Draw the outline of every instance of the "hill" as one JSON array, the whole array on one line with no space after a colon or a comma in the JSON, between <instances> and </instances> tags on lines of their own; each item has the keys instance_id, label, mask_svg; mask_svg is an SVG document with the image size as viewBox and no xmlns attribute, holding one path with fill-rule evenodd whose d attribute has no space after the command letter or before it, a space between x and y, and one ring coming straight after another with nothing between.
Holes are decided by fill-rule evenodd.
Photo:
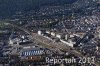
<instances>
[{"instance_id":1,"label":"hill","mask_svg":"<svg viewBox=\"0 0 100 66\"><path fill-rule=\"evenodd\" d=\"M0 17L3 16L3 17L12 15L13 14L17 11L28 11L33 9L37 9L42 6L47 5L53 5L51 4L56 5L60 5L67 4L71 4L76 1L78 0L0 0Z\"/></svg>"}]
</instances>

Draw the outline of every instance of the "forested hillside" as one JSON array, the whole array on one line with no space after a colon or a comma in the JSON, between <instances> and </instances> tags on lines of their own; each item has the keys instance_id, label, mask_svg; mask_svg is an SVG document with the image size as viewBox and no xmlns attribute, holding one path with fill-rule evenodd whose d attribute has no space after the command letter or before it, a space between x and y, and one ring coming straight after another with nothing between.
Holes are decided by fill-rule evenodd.
<instances>
[{"instance_id":1,"label":"forested hillside","mask_svg":"<svg viewBox=\"0 0 100 66\"><path fill-rule=\"evenodd\" d=\"M36 9L42 6L47 5L53 5L51 4L56 5L70 4L78 0L0 0L0 16L8 16L13 14L17 11L28 11L34 9Z\"/></svg>"}]
</instances>

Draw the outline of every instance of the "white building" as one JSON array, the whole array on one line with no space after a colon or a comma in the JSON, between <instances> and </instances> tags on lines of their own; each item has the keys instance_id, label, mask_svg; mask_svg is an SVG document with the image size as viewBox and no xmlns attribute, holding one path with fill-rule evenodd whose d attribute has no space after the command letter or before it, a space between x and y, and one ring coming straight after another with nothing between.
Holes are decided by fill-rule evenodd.
<instances>
[{"instance_id":1,"label":"white building","mask_svg":"<svg viewBox=\"0 0 100 66\"><path fill-rule=\"evenodd\" d=\"M65 40L68 40L68 35L65 35Z\"/></svg>"},{"instance_id":2,"label":"white building","mask_svg":"<svg viewBox=\"0 0 100 66\"><path fill-rule=\"evenodd\" d=\"M60 34L56 34L56 37L60 39L66 38L65 37L65 35L61 33Z\"/></svg>"},{"instance_id":3,"label":"white building","mask_svg":"<svg viewBox=\"0 0 100 66\"><path fill-rule=\"evenodd\" d=\"M59 34L57 34L56 37L60 39L61 39L61 35Z\"/></svg>"},{"instance_id":4,"label":"white building","mask_svg":"<svg viewBox=\"0 0 100 66\"><path fill-rule=\"evenodd\" d=\"M56 33L52 32L51 33L52 36L56 36Z\"/></svg>"},{"instance_id":5,"label":"white building","mask_svg":"<svg viewBox=\"0 0 100 66\"><path fill-rule=\"evenodd\" d=\"M71 33L70 38L73 38L75 36L72 34Z\"/></svg>"},{"instance_id":6,"label":"white building","mask_svg":"<svg viewBox=\"0 0 100 66\"><path fill-rule=\"evenodd\" d=\"M9 44L12 45L15 43L11 40L9 40Z\"/></svg>"},{"instance_id":7,"label":"white building","mask_svg":"<svg viewBox=\"0 0 100 66\"><path fill-rule=\"evenodd\" d=\"M9 44L12 45L16 44L19 45L20 41L20 39L18 38L14 38L16 39L9 39Z\"/></svg>"},{"instance_id":8,"label":"white building","mask_svg":"<svg viewBox=\"0 0 100 66\"><path fill-rule=\"evenodd\" d=\"M52 33L50 31L46 31L47 35L48 34Z\"/></svg>"},{"instance_id":9,"label":"white building","mask_svg":"<svg viewBox=\"0 0 100 66\"><path fill-rule=\"evenodd\" d=\"M42 35L42 31L38 31L38 35Z\"/></svg>"},{"instance_id":10,"label":"white building","mask_svg":"<svg viewBox=\"0 0 100 66\"><path fill-rule=\"evenodd\" d=\"M71 47L74 47L75 43L73 42L69 42L62 40L60 40L61 42Z\"/></svg>"}]
</instances>

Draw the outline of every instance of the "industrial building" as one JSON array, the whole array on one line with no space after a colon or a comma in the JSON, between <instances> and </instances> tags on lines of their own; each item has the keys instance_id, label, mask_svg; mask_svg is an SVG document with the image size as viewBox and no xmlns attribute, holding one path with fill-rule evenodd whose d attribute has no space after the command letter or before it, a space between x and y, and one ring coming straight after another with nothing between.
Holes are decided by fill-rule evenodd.
<instances>
[{"instance_id":1,"label":"industrial building","mask_svg":"<svg viewBox=\"0 0 100 66\"><path fill-rule=\"evenodd\" d=\"M38 31L38 34L43 36L49 39L49 40L53 40L54 41L59 39L59 41L71 47L75 47L76 46L76 42L71 39L73 38L78 35L72 35L74 34L70 35L68 34L58 33L49 31L45 31L41 32L43 31ZM49 35L49 36L48 37L48 35Z\"/></svg>"},{"instance_id":2,"label":"industrial building","mask_svg":"<svg viewBox=\"0 0 100 66\"><path fill-rule=\"evenodd\" d=\"M20 52L20 56L22 60L26 59L27 60L36 60L34 58L38 57L36 58L41 59L42 59L43 56L52 54L52 53L49 49L36 47L26 47L28 48L23 48Z\"/></svg>"}]
</instances>

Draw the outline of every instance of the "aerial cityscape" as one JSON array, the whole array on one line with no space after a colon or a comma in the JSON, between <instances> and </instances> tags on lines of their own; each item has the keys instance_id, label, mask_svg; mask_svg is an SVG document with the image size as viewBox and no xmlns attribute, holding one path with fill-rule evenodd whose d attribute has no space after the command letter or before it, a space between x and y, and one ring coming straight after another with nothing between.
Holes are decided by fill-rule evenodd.
<instances>
[{"instance_id":1,"label":"aerial cityscape","mask_svg":"<svg viewBox=\"0 0 100 66\"><path fill-rule=\"evenodd\" d=\"M0 0L0 66L100 66L100 0Z\"/></svg>"}]
</instances>

